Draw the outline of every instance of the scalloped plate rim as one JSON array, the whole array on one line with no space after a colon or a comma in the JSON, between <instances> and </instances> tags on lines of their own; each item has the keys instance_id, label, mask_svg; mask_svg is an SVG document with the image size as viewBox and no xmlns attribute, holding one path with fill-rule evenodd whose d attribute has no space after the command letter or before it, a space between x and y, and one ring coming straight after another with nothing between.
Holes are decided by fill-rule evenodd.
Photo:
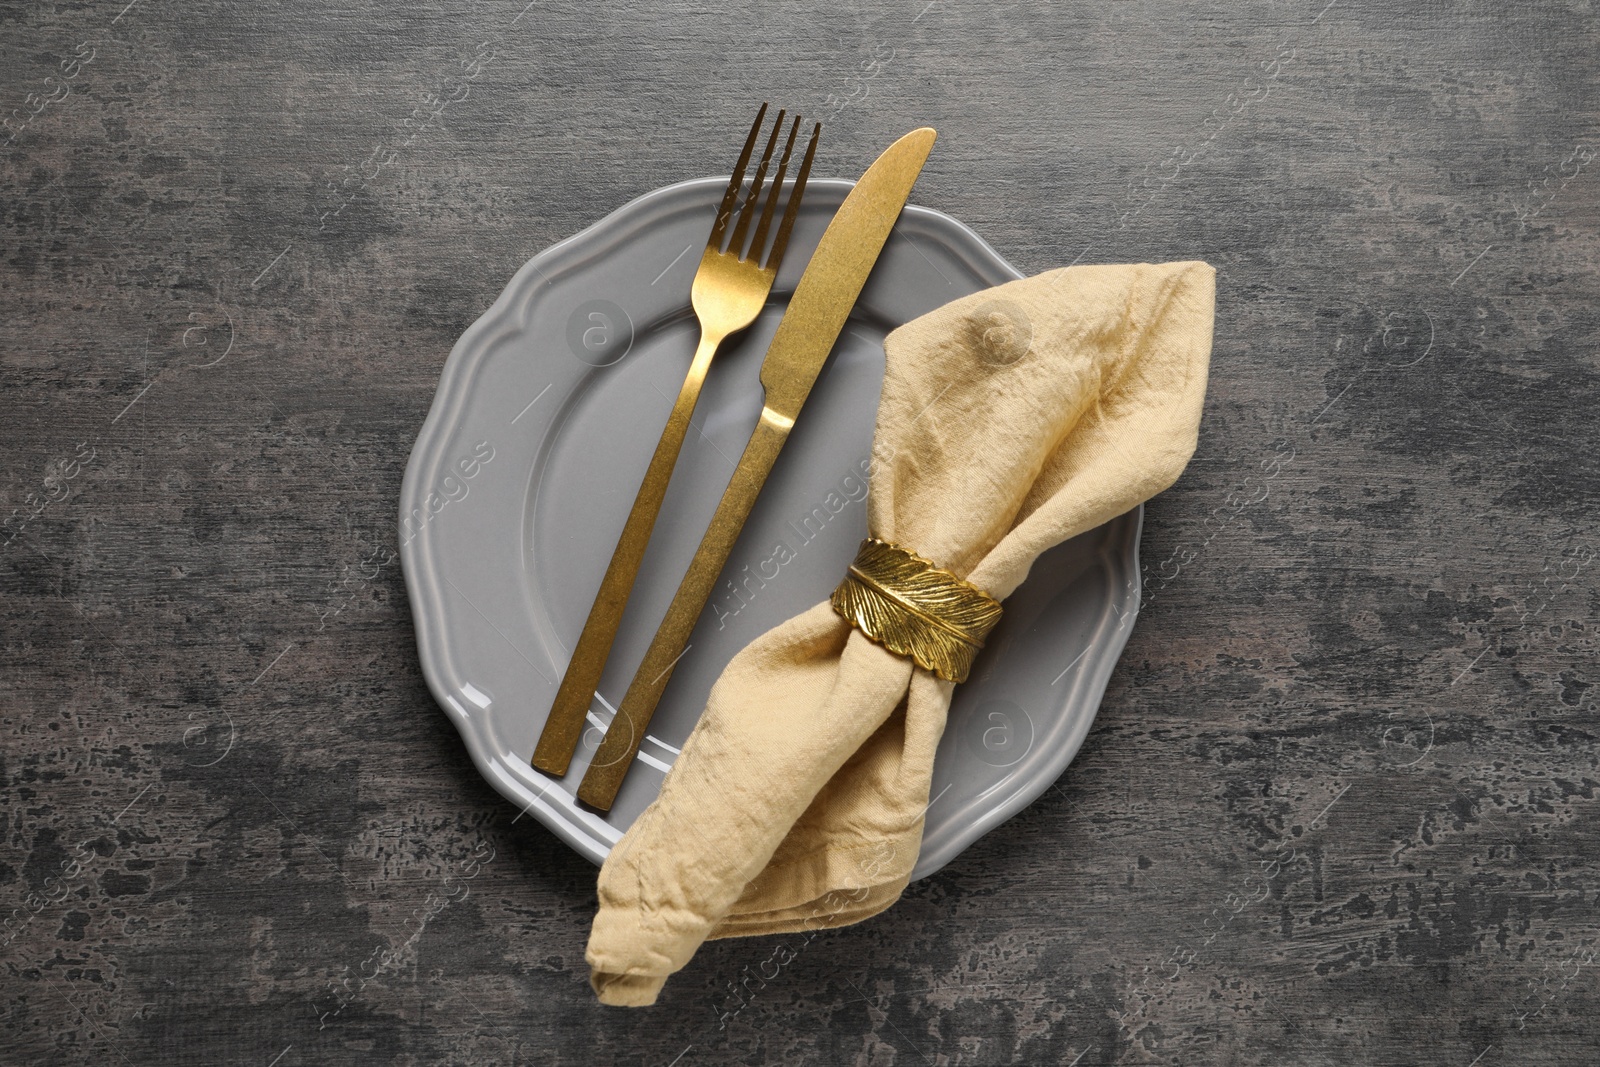
<instances>
[{"instance_id":1,"label":"scalloped plate rim","mask_svg":"<svg viewBox=\"0 0 1600 1067\"><path fill-rule=\"evenodd\" d=\"M719 192L726 185L726 176L685 180L646 192L577 232L541 250L519 267L493 302L458 338L441 368L439 382L407 461L400 492L399 522L422 504L446 442L449 428L470 400L472 372L488 356L498 335L525 331L534 303L528 298L536 280L552 278L566 258L595 242L628 235L651 221L651 212L685 192L707 187ZM577 852L599 866L622 832L595 818L593 828L611 840L607 844L569 821L567 812L525 789L522 776L512 771L483 735L484 727L456 701L448 629L441 617L442 593L436 580L437 563L428 536L406 540L401 526L400 561L423 674L430 693L457 729L478 772L504 797L532 815ZM1045 772L1036 774L998 803L982 806L966 830L949 842L925 842L912 876L914 881L933 874L984 835L1019 813L1050 788L1073 760L1096 717L1100 701L1141 607L1140 582L1123 582L1132 591L1121 607L1129 623L1108 638L1092 637L1089 650L1097 652L1086 680L1078 685L1095 693L1090 713L1074 726ZM944 237L947 251L957 253L977 273L1003 275L1002 281L1024 277L969 226L939 210L908 204L896 228L907 222ZM1108 542L1098 553L1112 579L1136 573L1144 510L1142 505L1113 521L1134 524L1119 553ZM847 191L855 182L842 179L812 179L811 187Z\"/></svg>"}]
</instances>

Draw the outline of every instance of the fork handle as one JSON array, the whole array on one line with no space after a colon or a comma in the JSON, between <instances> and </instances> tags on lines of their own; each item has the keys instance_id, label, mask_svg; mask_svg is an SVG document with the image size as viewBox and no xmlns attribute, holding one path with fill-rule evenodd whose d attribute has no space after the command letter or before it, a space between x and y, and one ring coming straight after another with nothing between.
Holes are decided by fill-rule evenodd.
<instances>
[{"instance_id":1,"label":"fork handle","mask_svg":"<svg viewBox=\"0 0 1600 1067\"><path fill-rule=\"evenodd\" d=\"M540 736L531 762L537 769L558 777L565 774L584 728L585 719L598 686L647 547L712 359L724 337L702 330L700 342L639 489Z\"/></svg>"},{"instance_id":2,"label":"fork handle","mask_svg":"<svg viewBox=\"0 0 1600 1067\"><path fill-rule=\"evenodd\" d=\"M577 799L601 810L609 810L639 748L653 714L679 660L686 653L690 637L794 422L769 408L765 408L692 561L655 636L582 780Z\"/></svg>"}]
</instances>

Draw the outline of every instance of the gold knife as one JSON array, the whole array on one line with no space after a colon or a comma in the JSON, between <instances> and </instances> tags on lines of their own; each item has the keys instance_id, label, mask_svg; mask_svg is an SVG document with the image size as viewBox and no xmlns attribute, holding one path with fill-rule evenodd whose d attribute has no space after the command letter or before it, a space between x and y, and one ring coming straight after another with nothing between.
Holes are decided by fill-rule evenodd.
<instances>
[{"instance_id":1,"label":"gold knife","mask_svg":"<svg viewBox=\"0 0 1600 1067\"><path fill-rule=\"evenodd\" d=\"M578 799L599 810L609 810L634 759L653 713L761 489L905 203L937 136L933 129L925 127L904 135L877 159L851 191L825 231L794 292L765 357L759 377L766 393L761 416L683 580L580 785Z\"/></svg>"}]
</instances>

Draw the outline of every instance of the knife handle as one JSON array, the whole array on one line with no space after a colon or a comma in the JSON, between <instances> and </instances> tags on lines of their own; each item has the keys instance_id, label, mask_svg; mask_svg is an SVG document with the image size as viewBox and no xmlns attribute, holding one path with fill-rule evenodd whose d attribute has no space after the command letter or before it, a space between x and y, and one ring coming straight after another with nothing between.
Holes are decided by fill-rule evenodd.
<instances>
[{"instance_id":1,"label":"knife handle","mask_svg":"<svg viewBox=\"0 0 1600 1067\"><path fill-rule=\"evenodd\" d=\"M765 408L673 600L584 777L576 797L593 808L608 811L634 759L653 714L679 660L687 652L689 639L794 422L769 408Z\"/></svg>"},{"instance_id":2,"label":"knife handle","mask_svg":"<svg viewBox=\"0 0 1600 1067\"><path fill-rule=\"evenodd\" d=\"M713 357L723 338L703 331L695 356L645 474L538 741L531 762L535 768L558 777L566 774L636 579Z\"/></svg>"}]
</instances>

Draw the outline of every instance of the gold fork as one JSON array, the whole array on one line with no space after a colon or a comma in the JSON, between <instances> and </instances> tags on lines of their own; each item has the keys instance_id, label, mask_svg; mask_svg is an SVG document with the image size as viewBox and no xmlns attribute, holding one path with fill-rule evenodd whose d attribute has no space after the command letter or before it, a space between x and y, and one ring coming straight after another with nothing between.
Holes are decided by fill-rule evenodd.
<instances>
[{"instance_id":1,"label":"gold fork","mask_svg":"<svg viewBox=\"0 0 1600 1067\"><path fill-rule=\"evenodd\" d=\"M692 304L701 328L700 341L681 389L649 465L531 759L535 768L558 777L566 774L616 634L714 354L727 337L749 326L765 306L800 205L820 134L820 125L816 123L770 251L762 255L800 123L800 116L793 118L777 171L747 250L745 244L774 149L783 127L785 112L780 110L725 251L722 245L767 108L764 103L755 119L719 208L692 287Z\"/></svg>"}]
</instances>

